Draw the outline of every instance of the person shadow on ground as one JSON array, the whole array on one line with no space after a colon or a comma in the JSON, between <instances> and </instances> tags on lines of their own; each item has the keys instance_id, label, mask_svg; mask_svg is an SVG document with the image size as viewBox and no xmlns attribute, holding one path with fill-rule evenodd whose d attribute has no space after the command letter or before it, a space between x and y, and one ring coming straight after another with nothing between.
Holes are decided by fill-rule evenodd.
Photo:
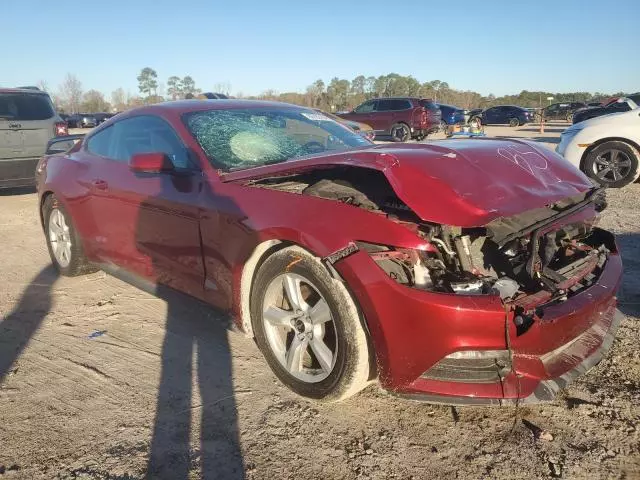
<instances>
[{"instance_id":1,"label":"person shadow on ground","mask_svg":"<svg viewBox=\"0 0 640 480\"><path fill-rule=\"evenodd\" d=\"M190 231L199 232L198 216L194 214L194 223L182 223L183 227L176 226L169 217L163 220L166 205L180 205L181 201L189 207L198 204L205 194L212 198L206 179L201 175L187 176L160 174L153 179L158 182L158 193L139 204L136 237L136 246L139 253L151 260L157 284L153 286L155 295L166 301L167 307L165 331L161 354L162 366L146 476L150 479L186 480L195 477L205 479L223 479L240 480L245 478L243 462L239 439L230 347L228 341L230 316L201 301L166 286L177 271L171 267L171 262L184 262L193 265L194 270L204 269L199 234L196 241L186 245L181 241ZM199 417L199 442L191 442L194 424ZM194 392L199 392L199 402L194 399Z\"/></svg>"},{"instance_id":2,"label":"person shadow on ground","mask_svg":"<svg viewBox=\"0 0 640 480\"><path fill-rule=\"evenodd\" d=\"M24 290L16 307L1 320L0 325L0 385L11 371L15 362L42 324L44 319L51 310L52 304L52 288L58 277L58 272L52 265L48 265L39 272Z\"/></svg>"}]
</instances>

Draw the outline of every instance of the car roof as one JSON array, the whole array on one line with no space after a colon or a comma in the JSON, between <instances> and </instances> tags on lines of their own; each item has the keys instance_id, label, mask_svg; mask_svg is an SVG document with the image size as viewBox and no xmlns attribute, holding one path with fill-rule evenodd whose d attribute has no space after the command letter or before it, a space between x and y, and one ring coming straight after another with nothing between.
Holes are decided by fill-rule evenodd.
<instances>
[{"instance_id":1,"label":"car roof","mask_svg":"<svg viewBox=\"0 0 640 480\"><path fill-rule=\"evenodd\" d=\"M5 93L17 93L32 94L48 95L47 92L40 90L25 88L0 88L0 94Z\"/></svg>"},{"instance_id":2,"label":"car roof","mask_svg":"<svg viewBox=\"0 0 640 480\"><path fill-rule=\"evenodd\" d=\"M129 117L131 114L148 113L180 113L209 110L239 109L244 108L249 109L272 108L276 107L289 109L306 110L311 108L280 102L252 100L225 99L205 100L189 99L187 100L170 101L134 108L125 112Z\"/></svg>"}]
</instances>

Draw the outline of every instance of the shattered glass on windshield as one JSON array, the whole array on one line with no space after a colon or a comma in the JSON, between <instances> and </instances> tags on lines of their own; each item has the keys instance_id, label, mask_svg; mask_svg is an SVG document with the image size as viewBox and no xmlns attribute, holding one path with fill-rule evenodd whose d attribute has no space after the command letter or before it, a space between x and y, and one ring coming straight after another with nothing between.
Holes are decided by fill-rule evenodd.
<instances>
[{"instance_id":1,"label":"shattered glass on windshield","mask_svg":"<svg viewBox=\"0 0 640 480\"><path fill-rule=\"evenodd\" d=\"M185 123L209 158L218 167L225 171L234 170L281 162L319 153L340 151L371 146L371 142L329 118L315 111L273 108L273 109L212 110L189 113L185 117Z\"/></svg>"}]
</instances>

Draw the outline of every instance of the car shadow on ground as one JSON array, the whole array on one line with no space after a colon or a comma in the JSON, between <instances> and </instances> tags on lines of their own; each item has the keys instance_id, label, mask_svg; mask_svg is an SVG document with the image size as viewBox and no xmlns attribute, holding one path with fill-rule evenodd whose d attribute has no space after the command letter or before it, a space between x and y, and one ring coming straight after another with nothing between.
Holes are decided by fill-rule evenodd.
<instances>
[{"instance_id":1,"label":"car shadow on ground","mask_svg":"<svg viewBox=\"0 0 640 480\"><path fill-rule=\"evenodd\" d=\"M548 128L545 124L544 132L549 133L560 133L570 126L568 123L567 126L563 128ZM539 132L540 130L539 126L537 127L533 127L519 128L518 131L527 132Z\"/></svg>"},{"instance_id":2,"label":"car shadow on ground","mask_svg":"<svg viewBox=\"0 0 640 480\"><path fill-rule=\"evenodd\" d=\"M640 232L624 233L615 236L621 253L624 269L624 275L622 285L618 294L618 305L620 310L626 315L640 317L640 275L637 274L640 272Z\"/></svg>"},{"instance_id":3,"label":"car shadow on ground","mask_svg":"<svg viewBox=\"0 0 640 480\"><path fill-rule=\"evenodd\" d=\"M529 140L538 142L542 143L559 144L560 142L560 137L546 137L542 136L536 137L519 137L516 135L497 135L490 138L508 139Z\"/></svg>"},{"instance_id":4,"label":"car shadow on ground","mask_svg":"<svg viewBox=\"0 0 640 480\"><path fill-rule=\"evenodd\" d=\"M0 197L5 196L12 196L32 194L36 192L35 186L29 186L25 187L15 187L3 189L0 189Z\"/></svg>"},{"instance_id":5,"label":"car shadow on ground","mask_svg":"<svg viewBox=\"0 0 640 480\"><path fill-rule=\"evenodd\" d=\"M40 271L24 290L16 307L1 320L0 325L0 385L6 377L14 371L13 366L25 347L40 327L44 319L51 310L52 302L52 288L59 275L53 266L49 265Z\"/></svg>"}]
</instances>

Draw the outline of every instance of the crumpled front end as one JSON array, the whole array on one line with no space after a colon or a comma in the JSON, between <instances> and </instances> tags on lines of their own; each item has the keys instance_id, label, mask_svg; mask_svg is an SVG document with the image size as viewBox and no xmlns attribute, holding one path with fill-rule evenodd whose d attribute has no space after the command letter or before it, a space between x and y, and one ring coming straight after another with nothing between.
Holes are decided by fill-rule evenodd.
<instances>
[{"instance_id":1,"label":"crumpled front end","mask_svg":"<svg viewBox=\"0 0 640 480\"><path fill-rule=\"evenodd\" d=\"M622 266L613 235L597 227L598 211L605 207L601 193L595 190L586 195L509 218L501 218L481 228L464 228L436 225L421 225L418 231L435 248L416 251L358 242L359 252L337 263L336 267L354 292L369 323L378 355L379 376L384 387L395 392L431 402L454 403L502 403L518 399L525 402L551 400L559 389L597 363L609 348L620 320L615 297L622 275Z\"/></svg>"}]
</instances>

